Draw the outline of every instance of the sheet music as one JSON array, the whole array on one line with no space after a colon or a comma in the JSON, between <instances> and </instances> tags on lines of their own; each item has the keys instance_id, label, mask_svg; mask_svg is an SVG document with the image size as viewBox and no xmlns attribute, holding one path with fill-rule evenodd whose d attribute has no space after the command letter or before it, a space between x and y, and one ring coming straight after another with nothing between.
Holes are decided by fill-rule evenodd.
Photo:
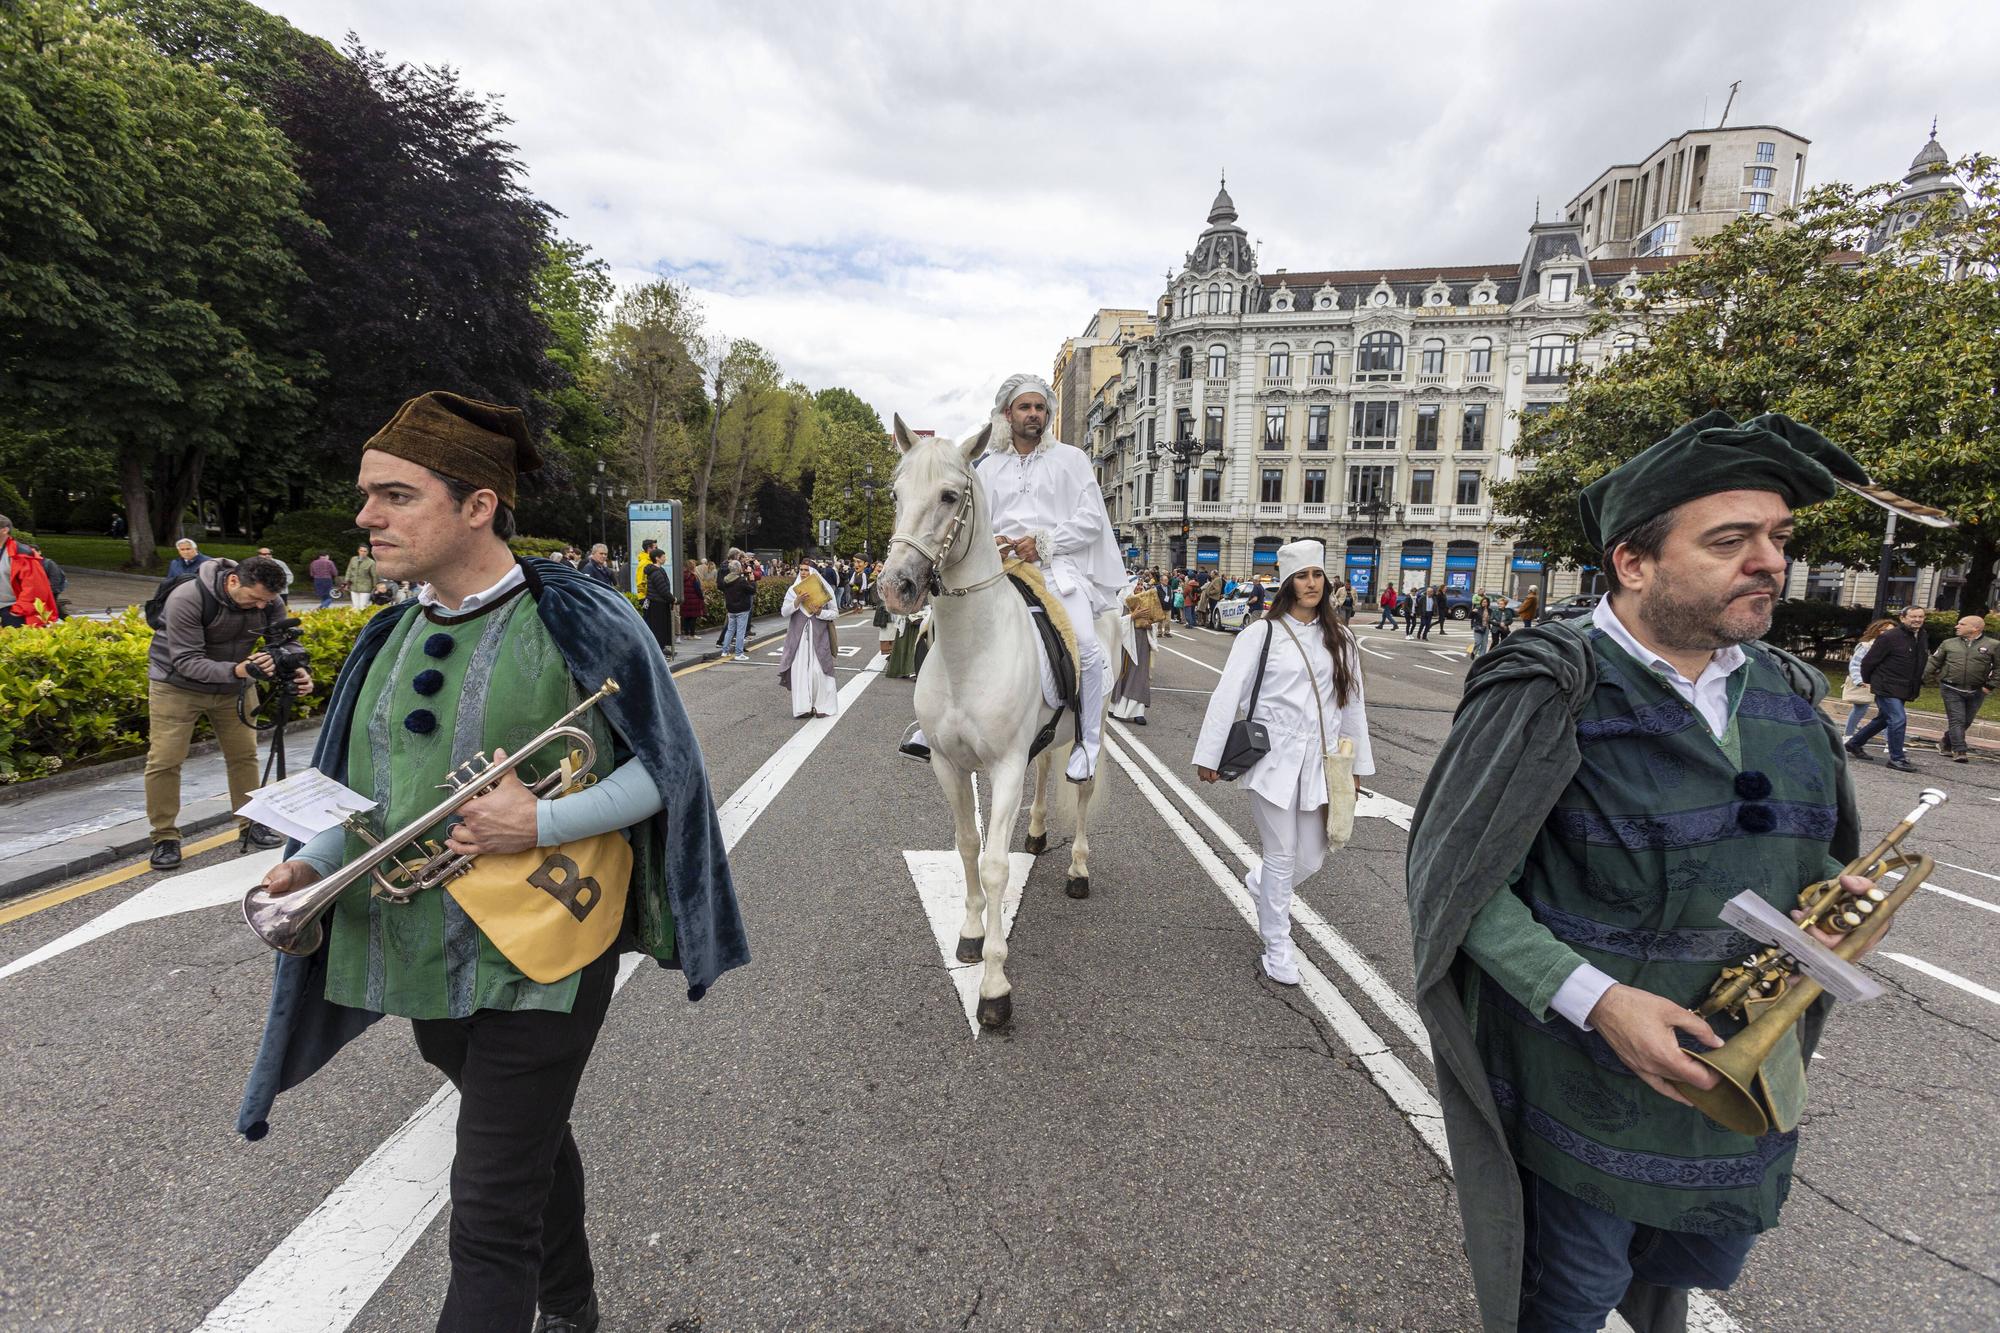
<instances>
[{"instance_id":1,"label":"sheet music","mask_svg":"<svg viewBox=\"0 0 2000 1333\"><path fill-rule=\"evenodd\" d=\"M1873 999L1883 993L1883 986L1804 931L1784 913L1748 889L1725 903L1719 915L1726 923L1763 943L1784 949L1797 960L1800 969L1838 1000L1851 1003Z\"/></svg>"},{"instance_id":2,"label":"sheet music","mask_svg":"<svg viewBox=\"0 0 2000 1333\"><path fill-rule=\"evenodd\" d=\"M303 842L342 823L349 813L372 809L376 804L311 767L256 791L237 814Z\"/></svg>"}]
</instances>

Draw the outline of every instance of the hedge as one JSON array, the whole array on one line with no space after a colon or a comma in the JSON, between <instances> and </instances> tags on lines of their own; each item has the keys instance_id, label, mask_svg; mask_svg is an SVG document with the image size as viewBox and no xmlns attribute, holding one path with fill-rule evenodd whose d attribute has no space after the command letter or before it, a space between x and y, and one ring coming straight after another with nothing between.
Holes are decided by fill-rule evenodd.
<instances>
[{"instance_id":1,"label":"hedge","mask_svg":"<svg viewBox=\"0 0 2000 1333\"><path fill-rule=\"evenodd\" d=\"M153 632L136 606L112 621L71 618L44 629L13 629L0 634L0 785L47 775L68 764L97 762L143 752L147 737L147 656ZM334 608L301 614L303 640L311 656L316 690L296 704L296 715L312 716L323 708L334 676L373 609Z\"/></svg>"}]
</instances>

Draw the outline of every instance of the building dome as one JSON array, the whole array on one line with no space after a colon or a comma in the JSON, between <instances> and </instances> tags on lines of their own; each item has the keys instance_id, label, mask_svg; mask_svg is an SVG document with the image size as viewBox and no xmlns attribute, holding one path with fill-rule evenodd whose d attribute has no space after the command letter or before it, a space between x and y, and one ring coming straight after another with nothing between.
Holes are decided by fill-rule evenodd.
<instances>
[{"instance_id":1,"label":"building dome","mask_svg":"<svg viewBox=\"0 0 2000 1333\"><path fill-rule=\"evenodd\" d=\"M1936 138L1935 127L1930 138L1913 159L1905 180L1913 183L1915 178L1948 169L1949 157Z\"/></svg>"},{"instance_id":2,"label":"building dome","mask_svg":"<svg viewBox=\"0 0 2000 1333\"><path fill-rule=\"evenodd\" d=\"M1962 217L1967 212L1963 188L1950 173L1950 157L1937 140L1935 122L1929 138L1913 159L1909 170L1903 178L1903 186L1886 206L1884 216L1871 233L1864 246L1865 253L1876 254L1900 232L1916 223L1924 210L1941 198L1948 199L1953 214Z\"/></svg>"},{"instance_id":3,"label":"building dome","mask_svg":"<svg viewBox=\"0 0 2000 1333\"><path fill-rule=\"evenodd\" d=\"M1227 191L1225 178L1223 185L1219 190L1208 216L1208 223L1213 226L1235 222L1238 216L1232 199Z\"/></svg>"}]
</instances>

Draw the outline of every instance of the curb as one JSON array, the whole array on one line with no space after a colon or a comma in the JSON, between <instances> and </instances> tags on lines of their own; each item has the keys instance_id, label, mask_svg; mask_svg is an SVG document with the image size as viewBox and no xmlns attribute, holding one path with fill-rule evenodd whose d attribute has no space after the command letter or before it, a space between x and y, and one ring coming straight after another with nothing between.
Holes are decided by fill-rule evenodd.
<instances>
[{"instance_id":1,"label":"curb","mask_svg":"<svg viewBox=\"0 0 2000 1333\"><path fill-rule=\"evenodd\" d=\"M52 774L24 782L0 786L0 806L93 782L98 779L120 777L142 770L147 759L144 752L101 763L63 768ZM205 757L219 752L219 743L212 738L190 745L188 759ZM320 725L322 717L293 719L286 732L288 738L303 729ZM259 742L261 747L269 733L260 733Z\"/></svg>"},{"instance_id":2,"label":"curb","mask_svg":"<svg viewBox=\"0 0 2000 1333\"><path fill-rule=\"evenodd\" d=\"M98 870L136 855L150 853L150 834L143 835L109 846L99 846L58 863L38 867L14 878L0 881L0 904L67 880ZM225 810L213 814L181 821L180 826L184 844L235 819L233 812Z\"/></svg>"}]
</instances>

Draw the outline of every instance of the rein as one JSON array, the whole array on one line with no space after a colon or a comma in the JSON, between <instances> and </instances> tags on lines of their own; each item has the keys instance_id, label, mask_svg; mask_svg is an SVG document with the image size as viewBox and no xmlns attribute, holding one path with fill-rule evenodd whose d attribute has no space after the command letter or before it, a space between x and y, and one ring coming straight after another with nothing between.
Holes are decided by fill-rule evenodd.
<instances>
[{"instance_id":1,"label":"rein","mask_svg":"<svg viewBox=\"0 0 2000 1333\"><path fill-rule=\"evenodd\" d=\"M971 513L977 487L976 479L968 468L961 473L964 481L963 498L947 526L936 550L914 536L895 535L889 541L888 546L892 548L899 544L908 546L930 563L928 590L932 596L964 597L998 583L1005 575L1005 570L977 583L956 588L945 585L941 572L963 556L954 553L966 521Z\"/></svg>"}]
</instances>

